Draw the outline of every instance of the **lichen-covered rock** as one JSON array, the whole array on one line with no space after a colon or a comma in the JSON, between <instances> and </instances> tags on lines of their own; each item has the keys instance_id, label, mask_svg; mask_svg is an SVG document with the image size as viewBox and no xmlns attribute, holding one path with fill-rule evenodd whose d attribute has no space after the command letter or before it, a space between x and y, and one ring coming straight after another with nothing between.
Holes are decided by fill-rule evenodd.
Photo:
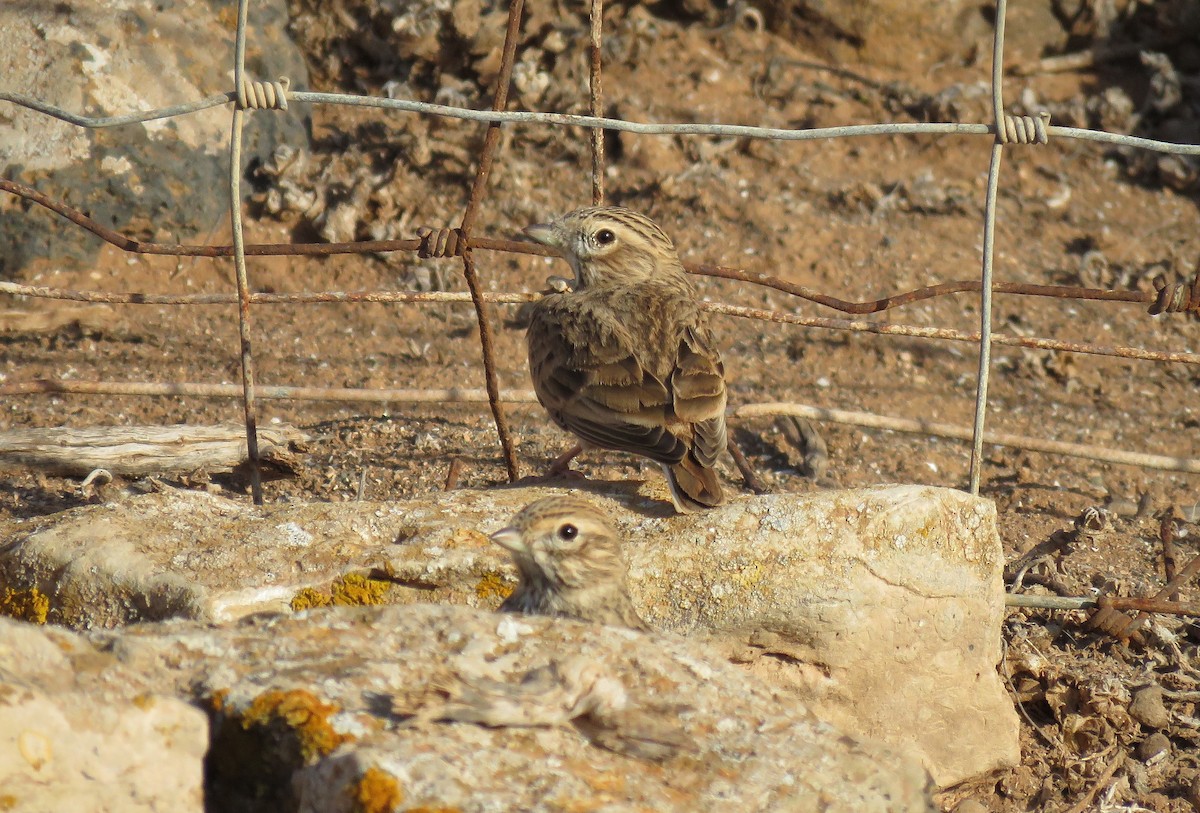
<instances>
[{"instance_id":1,"label":"lichen-covered rock","mask_svg":"<svg viewBox=\"0 0 1200 813\"><path fill-rule=\"evenodd\" d=\"M953 490L908 486L743 498L699 515L677 516L666 504L619 485L589 496L610 511L625 537L632 596L642 616L654 627L702 638L726 656L787 691L847 732L888 742L919 756L941 785L1017 761L1017 720L996 673L1003 607L1002 560L992 503ZM392 504L277 505L259 508L202 493L155 494L11 525L0 553L0 578L14 590L35 591L49 599L48 619L85 628L176 616L227 621L252 612L297 610L330 605L435 602L495 608L516 582L506 554L486 538L521 507L550 489L460 491Z\"/></svg>"},{"instance_id":2,"label":"lichen-covered rock","mask_svg":"<svg viewBox=\"0 0 1200 813\"><path fill-rule=\"evenodd\" d=\"M616 809L715 811L930 811L927 775L916 760L875 743L854 741L743 670L710 658L696 642L668 634L652 634L550 618L503 615L462 607L413 605L405 607L334 608L287 616L262 616L229 628L206 628L191 624L143 625L91 637L121 663L114 672L137 686L172 686L210 707L216 719L209 765L209 804L220 810L262 809L316 811L440 809L552 811L583 805Z\"/></svg>"}]
</instances>

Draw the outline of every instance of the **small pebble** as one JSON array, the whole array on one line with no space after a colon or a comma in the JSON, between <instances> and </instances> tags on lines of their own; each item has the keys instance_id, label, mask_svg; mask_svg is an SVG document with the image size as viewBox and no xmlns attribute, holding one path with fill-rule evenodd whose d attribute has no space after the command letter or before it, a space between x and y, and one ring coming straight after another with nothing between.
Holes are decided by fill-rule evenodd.
<instances>
[{"instance_id":1,"label":"small pebble","mask_svg":"<svg viewBox=\"0 0 1200 813\"><path fill-rule=\"evenodd\" d=\"M1169 738L1161 732L1155 732L1144 739L1137 747L1136 752L1137 758L1143 762L1148 762L1159 754L1169 750L1171 744Z\"/></svg>"},{"instance_id":2,"label":"small pebble","mask_svg":"<svg viewBox=\"0 0 1200 813\"><path fill-rule=\"evenodd\" d=\"M1170 724L1170 715L1163 702L1163 689L1157 685L1151 685L1137 691L1134 695L1129 707L1129 713L1135 720L1152 729L1164 729Z\"/></svg>"},{"instance_id":3,"label":"small pebble","mask_svg":"<svg viewBox=\"0 0 1200 813\"><path fill-rule=\"evenodd\" d=\"M977 800L968 798L963 800L953 808L953 813L988 813L988 808Z\"/></svg>"}]
</instances>

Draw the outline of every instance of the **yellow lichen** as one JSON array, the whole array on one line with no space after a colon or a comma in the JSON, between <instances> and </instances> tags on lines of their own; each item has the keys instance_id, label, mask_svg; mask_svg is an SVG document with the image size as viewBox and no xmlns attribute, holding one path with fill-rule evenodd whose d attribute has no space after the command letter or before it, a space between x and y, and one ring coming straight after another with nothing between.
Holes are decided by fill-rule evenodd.
<instances>
[{"instance_id":1,"label":"yellow lichen","mask_svg":"<svg viewBox=\"0 0 1200 813\"><path fill-rule=\"evenodd\" d=\"M508 597L514 589L506 583L498 573L488 573L475 585L475 592L478 598L485 601L489 601L497 599L502 600Z\"/></svg>"},{"instance_id":2,"label":"yellow lichen","mask_svg":"<svg viewBox=\"0 0 1200 813\"><path fill-rule=\"evenodd\" d=\"M339 711L338 707L325 702L306 690L294 689L289 691L271 690L257 696L242 716L241 725L244 730L249 731L257 727L270 727L274 724L282 724L295 735L303 760L310 763L320 757L328 754L350 738L335 731L327 718Z\"/></svg>"},{"instance_id":3,"label":"yellow lichen","mask_svg":"<svg viewBox=\"0 0 1200 813\"><path fill-rule=\"evenodd\" d=\"M332 604L339 605L358 606L383 604L392 585L389 581L373 579L361 574L348 574L332 583Z\"/></svg>"},{"instance_id":4,"label":"yellow lichen","mask_svg":"<svg viewBox=\"0 0 1200 813\"><path fill-rule=\"evenodd\" d=\"M38 624L46 624L50 606L50 598L34 587L29 589L17 590L6 588L0 598L0 615L5 615L21 620Z\"/></svg>"},{"instance_id":5,"label":"yellow lichen","mask_svg":"<svg viewBox=\"0 0 1200 813\"><path fill-rule=\"evenodd\" d=\"M390 774L376 767L372 767L367 769L357 783L351 789L354 813L391 813L403 802L403 794L397 780Z\"/></svg>"},{"instance_id":6,"label":"yellow lichen","mask_svg":"<svg viewBox=\"0 0 1200 813\"><path fill-rule=\"evenodd\" d=\"M330 585L330 591L326 592L312 588L305 588L296 593L290 603L291 609L296 612L308 609L330 606L360 606L385 604L393 582L383 579L373 579L366 575L351 573L337 579Z\"/></svg>"},{"instance_id":7,"label":"yellow lichen","mask_svg":"<svg viewBox=\"0 0 1200 813\"><path fill-rule=\"evenodd\" d=\"M0 810L10 810L16 808L18 801L17 797L10 794L0 794Z\"/></svg>"},{"instance_id":8,"label":"yellow lichen","mask_svg":"<svg viewBox=\"0 0 1200 813\"><path fill-rule=\"evenodd\" d=\"M320 607L329 606L333 601L332 597L328 594L313 588L303 588L294 596L290 603L291 609L295 612Z\"/></svg>"}]
</instances>

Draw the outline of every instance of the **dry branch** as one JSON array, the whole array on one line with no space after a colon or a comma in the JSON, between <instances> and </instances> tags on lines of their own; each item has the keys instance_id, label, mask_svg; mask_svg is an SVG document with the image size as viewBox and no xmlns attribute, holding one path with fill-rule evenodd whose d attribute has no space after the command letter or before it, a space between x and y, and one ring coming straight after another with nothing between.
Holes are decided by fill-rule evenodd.
<instances>
[{"instance_id":1,"label":"dry branch","mask_svg":"<svg viewBox=\"0 0 1200 813\"><path fill-rule=\"evenodd\" d=\"M126 476L141 476L190 473L202 470L211 473L232 472L247 460L245 428L237 425L199 426L179 425L175 426L152 426L25 429L0 432L0 469L34 469L50 474L82 476L99 469ZM295 473L299 460L298 452L307 437L295 427L286 426L258 430L258 436L263 462L280 473Z\"/></svg>"}]
</instances>

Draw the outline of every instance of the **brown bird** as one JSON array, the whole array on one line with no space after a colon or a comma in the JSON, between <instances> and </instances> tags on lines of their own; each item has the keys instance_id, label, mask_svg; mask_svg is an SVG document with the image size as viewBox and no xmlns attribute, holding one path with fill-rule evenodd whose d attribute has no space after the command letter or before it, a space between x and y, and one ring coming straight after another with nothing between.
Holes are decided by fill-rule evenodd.
<instances>
[{"instance_id":1,"label":"brown bird","mask_svg":"<svg viewBox=\"0 0 1200 813\"><path fill-rule=\"evenodd\" d=\"M621 207L592 207L571 212L545 224L527 226L525 235L558 251L570 263L575 275L571 290L551 294L536 303L527 335L531 374L536 395L556 423L577 436L584 445L629 452L650 458L663 466L677 510L684 512L715 506L724 501L721 485L714 467L727 442L725 418L726 394L723 363L690 279L682 267L671 239L647 217Z\"/></svg>"},{"instance_id":2,"label":"brown bird","mask_svg":"<svg viewBox=\"0 0 1200 813\"><path fill-rule=\"evenodd\" d=\"M608 517L589 501L565 495L545 498L535 501L516 514L508 525L492 535L491 539L511 553L520 575L518 587L500 606L500 611L560 616L641 630L648 629L630 600L619 538Z\"/></svg>"}]
</instances>

